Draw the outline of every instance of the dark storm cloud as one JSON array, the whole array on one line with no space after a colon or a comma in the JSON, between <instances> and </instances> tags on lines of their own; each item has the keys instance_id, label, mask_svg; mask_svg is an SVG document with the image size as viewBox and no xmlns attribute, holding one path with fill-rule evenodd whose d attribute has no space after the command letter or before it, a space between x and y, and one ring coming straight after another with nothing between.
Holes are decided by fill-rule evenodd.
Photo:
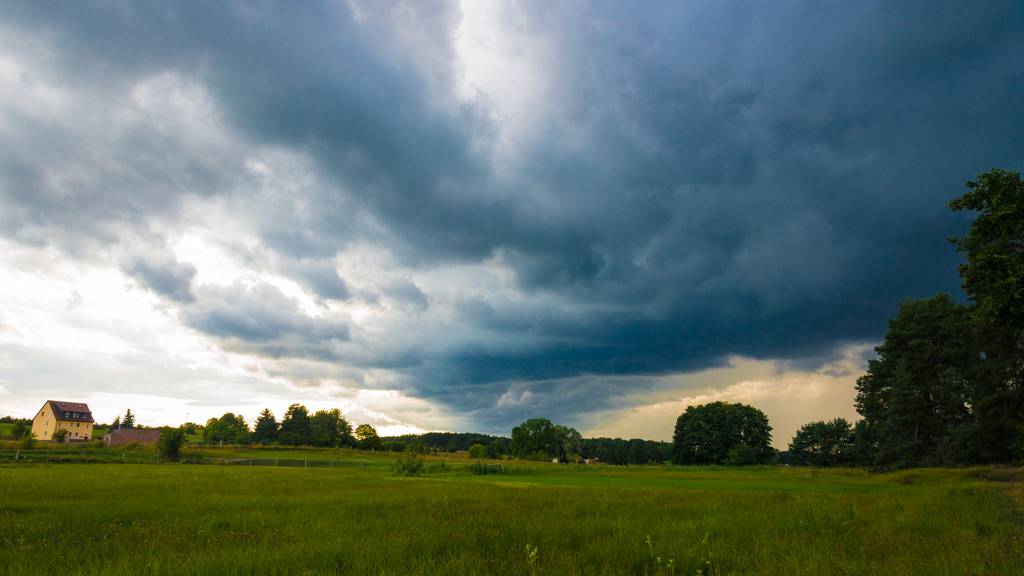
<instances>
[{"instance_id":1,"label":"dark storm cloud","mask_svg":"<svg viewBox=\"0 0 1024 576\"><path fill-rule=\"evenodd\" d=\"M191 285L196 273L195 267L172 259L148 259L142 256L136 256L123 265L123 270L130 275L138 279L143 285L156 293L178 302L192 302L194 298Z\"/></svg>"},{"instance_id":2,"label":"dark storm cloud","mask_svg":"<svg viewBox=\"0 0 1024 576\"><path fill-rule=\"evenodd\" d=\"M542 54L553 84L535 127L513 143L517 151L496 171L490 155L503 127L483 103L454 98L451 39L460 16L453 6L414 4L413 20L426 32L411 37L386 9L355 16L344 3L7 3L4 22L53 40L63 75L100 93L165 70L185 74L210 90L231 129L248 142L298 150L310 156L326 182L255 216L263 243L294 264L290 274L322 298L345 299L353 292L326 262L356 236L384 245L407 266L424 269L443 263L493 261L512 269L524 299L498 301L485 294L454 304L457 324L472 333L435 356L418 348L370 350L359 357L360 366L408 366L412 392L490 417L492 410L573 402L600 409L641 377L603 386L597 376L658 374L720 365L731 353L761 358L817 359L842 343L879 338L899 299L957 290L956 256L944 239L963 230L964 222L943 207L966 179L995 165L1019 170L1024 152L1024 6L1018 2L745 3L539 4L517 15L523 38L545 38L553 48ZM272 307L243 289L231 295L201 294L183 316L188 325L257 353L351 360L335 343L348 339L347 328L307 320L294 304L268 293ZM173 214L176 190L210 194L237 185L201 155L185 155L172 172L195 175L183 185L157 162L86 184L83 218L129 220L148 206ZM0 220L15 235L30 235L19 220L76 219L43 184L41 161L29 155L1 159L3 192L15 208ZM383 295L426 308L427 298L414 284ZM375 226L352 225L361 210ZM512 382L520 388L496 408Z\"/></svg>"},{"instance_id":3,"label":"dark storm cloud","mask_svg":"<svg viewBox=\"0 0 1024 576\"><path fill-rule=\"evenodd\" d=\"M273 357L332 359L338 358L338 346L350 339L349 328L345 321L332 318L314 318L303 313L294 299L288 297L275 287L267 284L252 286L236 285L229 287L204 287L196 292L196 301L182 308L182 320L188 326L221 340L229 349Z\"/></svg>"},{"instance_id":4,"label":"dark storm cloud","mask_svg":"<svg viewBox=\"0 0 1024 576\"><path fill-rule=\"evenodd\" d=\"M346 283L338 274L334 262L329 260L314 261L306 260L287 260L283 266L286 272L297 279L315 294L318 298L334 300L345 300L350 297L351 293Z\"/></svg>"}]
</instances>

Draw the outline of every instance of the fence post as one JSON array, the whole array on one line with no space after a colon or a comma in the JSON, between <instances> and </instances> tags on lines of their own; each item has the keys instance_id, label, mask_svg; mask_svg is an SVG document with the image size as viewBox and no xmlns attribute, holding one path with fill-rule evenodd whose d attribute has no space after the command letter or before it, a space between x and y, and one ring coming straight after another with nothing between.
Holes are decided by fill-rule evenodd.
<instances>
[{"instance_id":1,"label":"fence post","mask_svg":"<svg viewBox=\"0 0 1024 576\"><path fill-rule=\"evenodd\" d=\"M20 447L16 452L16 456L15 460L18 461L20 458Z\"/></svg>"},{"instance_id":2,"label":"fence post","mask_svg":"<svg viewBox=\"0 0 1024 576\"><path fill-rule=\"evenodd\" d=\"M304 460L304 468L308 468L308 460Z\"/></svg>"}]
</instances>

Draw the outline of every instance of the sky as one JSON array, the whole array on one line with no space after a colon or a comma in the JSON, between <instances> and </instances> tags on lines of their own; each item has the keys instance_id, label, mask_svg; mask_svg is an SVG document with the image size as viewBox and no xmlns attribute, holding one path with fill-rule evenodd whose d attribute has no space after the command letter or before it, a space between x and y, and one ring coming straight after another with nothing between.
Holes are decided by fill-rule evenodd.
<instances>
[{"instance_id":1,"label":"sky","mask_svg":"<svg viewBox=\"0 0 1024 576\"><path fill-rule=\"evenodd\" d=\"M280 417L290 403L341 408L352 422L374 424L383 435L441 429L505 434L526 417L545 417L596 435L670 439L676 417L688 406L718 399L750 403L769 414L780 449L803 422L855 417L853 388L901 299L959 292L958 255L946 239L963 233L970 219L944 207L972 177L995 166L1020 171L1024 155L1024 4L1018 2L535 2L442 1L166 2L10 0L0 10L0 414L30 417L46 399L87 402L104 423L130 407L143 425L167 425L235 412L252 421L264 406Z\"/></svg>"}]
</instances>

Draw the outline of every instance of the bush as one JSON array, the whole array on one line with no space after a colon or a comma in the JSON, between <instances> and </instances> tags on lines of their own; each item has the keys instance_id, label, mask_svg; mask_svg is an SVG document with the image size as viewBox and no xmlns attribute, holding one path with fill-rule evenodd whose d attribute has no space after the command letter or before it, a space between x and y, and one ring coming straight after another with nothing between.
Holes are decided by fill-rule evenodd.
<instances>
[{"instance_id":1,"label":"bush","mask_svg":"<svg viewBox=\"0 0 1024 576\"><path fill-rule=\"evenodd\" d=\"M177 429L164 429L161 433L158 445L159 452L161 456L168 461L177 462L180 458L181 448L184 442L184 431L179 428Z\"/></svg>"},{"instance_id":2,"label":"bush","mask_svg":"<svg viewBox=\"0 0 1024 576\"><path fill-rule=\"evenodd\" d=\"M419 476L424 472L425 466L423 459L419 455L414 452L406 452L396 461L395 468L396 475L407 476Z\"/></svg>"},{"instance_id":3,"label":"bush","mask_svg":"<svg viewBox=\"0 0 1024 576\"><path fill-rule=\"evenodd\" d=\"M63 443L67 440L68 431L64 429L60 429L55 432L52 436L52 441L59 443Z\"/></svg>"},{"instance_id":4,"label":"bush","mask_svg":"<svg viewBox=\"0 0 1024 576\"><path fill-rule=\"evenodd\" d=\"M21 438L20 447L23 450L30 450L34 448L36 441L34 433L30 432Z\"/></svg>"},{"instance_id":5,"label":"bush","mask_svg":"<svg viewBox=\"0 0 1024 576\"><path fill-rule=\"evenodd\" d=\"M474 459L481 460L487 457L487 447L479 443L477 443L472 445L469 449L469 456Z\"/></svg>"}]
</instances>

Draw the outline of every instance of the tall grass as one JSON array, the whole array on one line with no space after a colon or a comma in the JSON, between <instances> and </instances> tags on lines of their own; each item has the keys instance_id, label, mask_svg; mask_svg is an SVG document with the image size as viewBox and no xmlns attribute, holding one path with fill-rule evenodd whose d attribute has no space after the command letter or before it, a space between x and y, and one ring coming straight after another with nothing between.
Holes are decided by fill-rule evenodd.
<instances>
[{"instance_id":1,"label":"tall grass","mask_svg":"<svg viewBox=\"0 0 1024 576\"><path fill-rule=\"evenodd\" d=\"M378 466L308 469L179 465L0 465L0 574L49 574L57 567L64 574L602 574L1024 574L1024 523L1006 491L1020 487L1013 481L993 482L990 470L925 470L873 476L862 472L789 469L590 468L550 465L511 466L509 474L475 475L464 465L435 466L422 477L399 477L383 458Z\"/></svg>"}]
</instances>

